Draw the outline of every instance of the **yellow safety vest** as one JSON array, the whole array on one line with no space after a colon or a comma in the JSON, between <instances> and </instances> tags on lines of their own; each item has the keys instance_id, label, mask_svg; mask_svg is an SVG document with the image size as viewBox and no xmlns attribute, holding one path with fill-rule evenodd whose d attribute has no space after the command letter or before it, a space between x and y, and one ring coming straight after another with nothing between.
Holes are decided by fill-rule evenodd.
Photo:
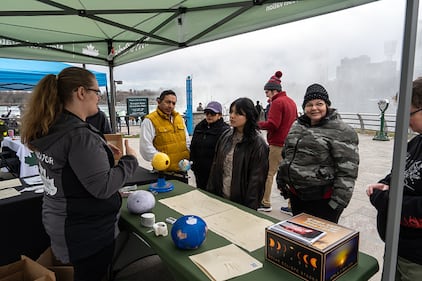
<instances>
[{"instance_id":1,"label":"yellow safety vest","mask_svg":"<svg viewBox=\"0 0 422 281\"><path fill-rule=\"evenodd\" d=\"M179 171L178 162L183 159L189 159L189 151L186 144L186 137L184 120L179 113L172 111L173 122L171 122L170 118L158 108L156 110L145 117L150 119L155 128L156 134L153 143L154 147L159 151L167 154L170 159L170 167L165 171Z\"/></svg>"}]
</instances>

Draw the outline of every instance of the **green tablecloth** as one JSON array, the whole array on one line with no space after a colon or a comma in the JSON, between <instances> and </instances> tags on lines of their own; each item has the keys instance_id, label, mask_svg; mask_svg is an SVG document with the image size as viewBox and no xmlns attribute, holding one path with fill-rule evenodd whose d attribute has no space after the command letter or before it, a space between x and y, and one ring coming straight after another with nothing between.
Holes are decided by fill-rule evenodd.
<instances>
[{"instance_id":1,"label":"green tablecloth","mask_svg":"<svg viewBox=\"0 0 422 281\"><path fill-rule=\"evenodd\" d=\"M126 207L126 200L124 200L121 212L120 224L122 228L139 234L143 239L149 243L174 275L176 279L182 281L205 280L209 280L207 276L189 259L190 255L196 254L210 250L230 244L231 242L211 231L208 231L207 237L204 243L197 250L179 250L174 244L171 238L171 225L168 225L169 235L165 237L159 236L155 236L154 232L148 232L149 229L140 225L140 216L129 213ZM263 263L263 268L259 269L247 274L231 279L232 280L268 281L277 280L302 280L285 270L265 260L265 251L263 247L250 253L248 253ZM358 261L358 265L337 280L343 281L360 280L367 280L373 276L379 269L378 263L376 259L363 253L359 253ZM171 181L176 186L173 191L156 195L156 205L152 211L156 217L156 221L163 221L170 216L177 218L183 215L162 204L157 200L182 194L195 189L195 188L178 181ZM262 213L250 209L219 197L207 193L205 194L231 204L241 209L257 216L265 218L271 221L277 222L277 220ZM138 187L147 191L148 185Z\"/></svg>"}]
</instances>

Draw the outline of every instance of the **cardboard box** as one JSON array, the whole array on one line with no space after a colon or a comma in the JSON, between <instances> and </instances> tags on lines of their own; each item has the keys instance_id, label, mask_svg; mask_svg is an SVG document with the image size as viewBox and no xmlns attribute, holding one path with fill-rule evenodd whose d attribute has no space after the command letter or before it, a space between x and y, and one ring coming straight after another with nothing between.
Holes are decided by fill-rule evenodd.
<instances>
[{"instance_id":1,"label":"cardboard box","mask_svg":"<svg viewBox=\"0 0 422 281\"><path fill-rule=\"evenodd\" d=\"M38 263L47 268L55 273L56 279L58 281L73 281L73 274L74 276L73 266L69 265L62 264L61 262L57 260L52 252L51 247L50 247L45 251L43 252L37 260Z\"/></svg>"},{"instance_id":2,"label":"cardboard box","mask_svg":"<svg viewBox=\"0 0 422 281\"><path fill-rule=\"evenodd\" d=\"M318 281L331 281L336 279L357 265L358 259L359 232L319 218L303 213L289 219L270 226L266 228L266 239L265 256L267 260L287 270L297 276L305 280Z\"/></svg>"},{"instance_id":3,"label":"cardboard box","mask_svg":"<svg viewBox=\"0 0 422 281\"><path fill-rule=\"evenodd\" d=\"M25 256L21 256L21 260L4 266L0 266L0 281L55 281L56 279L54 273L31 259Z\"/></svg>"}]
</instances>

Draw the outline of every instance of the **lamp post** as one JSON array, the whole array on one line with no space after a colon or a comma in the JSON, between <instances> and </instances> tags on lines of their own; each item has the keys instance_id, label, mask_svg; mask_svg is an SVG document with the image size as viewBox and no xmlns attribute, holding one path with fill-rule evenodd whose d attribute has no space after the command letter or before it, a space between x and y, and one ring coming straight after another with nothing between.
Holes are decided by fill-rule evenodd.
<instances>
[{"instance_id":1,"label":"lamp post","mask_svg":"<svg viewBox=\"0 0 422 281\"><path fill-rule=\"evenodd\" d=\"M378 131L377 132L373 139L374 140L385 141L389 141L389 139L386 132L384 131L385 119L385 112L387 109L389 105L389 100L385 99L382 99L378 101L378 106L381 112L380 122L381 122L380 126L380 130Z\"/></svg>"}]
</instances>

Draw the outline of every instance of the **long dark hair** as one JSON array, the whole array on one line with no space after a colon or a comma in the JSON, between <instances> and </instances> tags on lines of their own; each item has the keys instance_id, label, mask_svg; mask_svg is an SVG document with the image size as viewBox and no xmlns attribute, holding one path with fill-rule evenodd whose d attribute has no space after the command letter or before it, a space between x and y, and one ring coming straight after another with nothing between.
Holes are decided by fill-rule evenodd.
<instances>
[{"instance_id":1,"label":"long dark hair","mask_svg":"<svg viewBox=\"0 0 422 281\"><path fill-rule=\"evenodd\" d=\"M257 123L258 117L258 113L252 100L248 98L244 97L245 98L239 98L232 102L230 106L230 114L235 110L238 114L246 116L246 122L244 128L244 132L243 130L244 135L243 139L247 142L252 141L254 137L258 134L258 130L259 128Z\"/></svg>"}]
</instances>

